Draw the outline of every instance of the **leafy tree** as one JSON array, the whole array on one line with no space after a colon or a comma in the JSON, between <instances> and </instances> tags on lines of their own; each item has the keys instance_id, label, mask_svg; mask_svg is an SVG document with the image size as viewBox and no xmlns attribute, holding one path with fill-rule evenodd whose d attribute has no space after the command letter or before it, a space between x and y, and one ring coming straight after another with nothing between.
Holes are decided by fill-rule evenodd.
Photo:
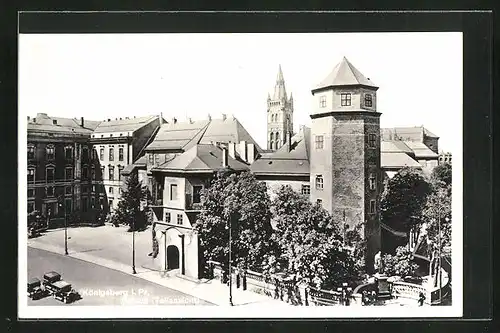
<instances>
[{"instance_id":1,"label":"leafy tree","mask_svg":"<svg viewBox=\"0 0 500 333\"><path fill-rule=\"evenodd\" d=\"M148 201L150 197L149 191L146 186L139 181L137 173L133 172L127 178L125 182L125 188L122 192L122 195L117 207L112 217L112 222L115 224L119 223L128 225L129 227L128 231L139 231L145 229L148 221L148 211L141 208L141 202Z\"/></svg>"},{"instance_id":2,"label":"leafy tree","mask_svg":"<svg viewBox=\"0 0 500 333\"><path fill-rule=\"evenodd\" d=\"M318 288L329 289L337 287L340 283L351 281L357 273L355 261L347 249L343 248L343 241L340 231L339 224L335 222L330 214L319 205L310 203L308 199L287 186L282 186L278 192L272 203L274 217L276 224L276 228L274 237L280 248L281 255L274 261L281 266L281 270L286 272L297 281L302 281L314 285Z\"/></svg>"},{"instance_id":3,"label":"leafy tree","mask_svg":"<svg viewBox=\"0 0 500 333\"><path fill-rule=\"evenodd\" d=\"M445 164L441 164L434 168L431 174L431 179L435 182L440 182L444 183L444 187L451 186L452 180L452 168L451 164L447 163L443 163Z\"/></svg>"},{"instance_id":4,"label":"leafy tree","mask_svg":"<svg viewBox=\"0 0 500 333\"><path fill-rule=\"evenodd\" d=\"M213 260L228 265L229 237L229 223L231 226L232 240L231 244L233 265L243 269L260 270L266 254L273 251L273 245L271 241L272 228L271 224L270 201L265 183L258 182L252 174L248 172L239 174L228 172L221 172L213 179L211 186L202 193L202 210L194 226L200 236L200 246L205 260Z\"/></svg>"},{"instance_id":5,"label":"leafy tree","mask_svg":"<svg viewBox=\"0 0 500 333\"><path fill-rule=\"evenodd\" d=\"M406 167L398 172L393 178L388 181L386 188L382 196L381 205L381 218L384 223L396 230L408 233L411 231L416 231L418 226L422 223L422 211L426 201L427 196L431 190L430 185L425 178L421 171Z\"/></svg>"},{"instance_id":6,"label":"leafy tree","mask_svg":"<svg viewBox=\"0 0 500 333\"><path fill-rule=\"evenodd\" d=\"M411 252L406 246L401 246L396 249L396 255L386 254L382 256L382 272L390 277L395 275L404 277L405 276L414 276L419 266L413 261L413 256Z\"/></svg>"}]
</instances>

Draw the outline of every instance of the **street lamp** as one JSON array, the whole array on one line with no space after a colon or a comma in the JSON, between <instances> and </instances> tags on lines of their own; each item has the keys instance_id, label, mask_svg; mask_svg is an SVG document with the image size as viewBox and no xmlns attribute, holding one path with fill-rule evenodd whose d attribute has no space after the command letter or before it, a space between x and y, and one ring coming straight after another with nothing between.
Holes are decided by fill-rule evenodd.
<instances>
[{"instance_id":1,"label":"street lamp","mask_svg":"<svg viewBox=\"0 0 500 333\"><path fill-rule=\"evenodd\" d=\"M232 225L231 227L232 221L232 214L230 214L229 220L226 226L226 227L229 231L229 251L228 255L229 263L228 261L229 271L229 305L233 307L232 296L232 276L231 259L231 255L232 245L231 247L232 239Z\"/></svg>"},{"instance_id":2,"label":"street lamp","mask_svg":"<svg viewBox=\"0 0 500 333\"><path fill-rule=\"evenodd\" d=\"M58 197L58 204L61 209L64 209L64 239L65 255L68 255L67 236L67 211L65 203L65 199L63 195L62 195Z\"/></svg>"},{"instance_id":3,"label":"street lamp","mask_svg":"<svg viewBox=\"0 0 500 333\"><path fill-rule=\"evenodd\" d=\"M337 291L341 292L341 302L345 303L343 304L347 306L348 306L348 299L350 295L349 295L352 289L351 287L348 287L348 283L344 282L343 284L342 282L342 287L338 287L337 290Z\"/></svg>"},{"instance_id":4,"label":"street lamp","mask_svg":"<svg viewBox=\"0 0 500 333\"><path fill-rule=\"evenodd\" d=\"M136 274L135 263L135 215L132 219L132 273L135 274Z\"/></svg>"}]
</instances>

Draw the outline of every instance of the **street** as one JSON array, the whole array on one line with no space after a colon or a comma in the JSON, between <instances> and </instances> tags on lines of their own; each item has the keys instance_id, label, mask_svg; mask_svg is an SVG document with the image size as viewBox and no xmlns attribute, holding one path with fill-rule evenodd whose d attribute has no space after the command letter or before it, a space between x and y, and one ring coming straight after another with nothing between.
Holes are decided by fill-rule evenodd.
<instances>
[{"instance_id":1,"label":"street","mask_svg":"<svg viewBox=\"0 0 500 333\"><path fill-rule=\"evenodd\" d=\"M42 279L44 272L55 271L61 274L63 280L72 284L73 288L81 294L82 298L68 306L91 305L209 305L212 304L181 292L146 281L140 278L88 262L43 250L28 247L28 278L35 277ZM39 300L34 301L28 298L28 305L67 305L49 296Z\"/></svg>"}]
</instances>

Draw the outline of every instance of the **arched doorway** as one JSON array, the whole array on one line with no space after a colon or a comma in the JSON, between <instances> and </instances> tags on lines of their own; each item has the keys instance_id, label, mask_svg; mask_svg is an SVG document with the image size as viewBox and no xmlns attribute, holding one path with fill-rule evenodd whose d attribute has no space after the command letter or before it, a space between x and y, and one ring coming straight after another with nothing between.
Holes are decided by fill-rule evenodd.
<instances>
[{"instance_id":1,"label":"arched doorway","mask_svg":"<svg viewBox=\"0 0 500 333\"><path fill-rule=\"evenodd\" d=\"M167 266L168 270L177 269L179 268L179 251L177 247L173 245L171 245L167 247Z\"/></svg>"}]
</instances>

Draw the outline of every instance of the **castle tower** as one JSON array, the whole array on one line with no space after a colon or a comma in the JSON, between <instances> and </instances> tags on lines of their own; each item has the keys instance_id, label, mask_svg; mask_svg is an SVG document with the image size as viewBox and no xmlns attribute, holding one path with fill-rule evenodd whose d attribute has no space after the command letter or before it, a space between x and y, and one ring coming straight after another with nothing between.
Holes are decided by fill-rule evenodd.
<instances>
[{"instance_id":1,"label":"castle tower","mask_svg":"<svg viewBox=\"0 0 500 333\"><path fill-rule=\"evenodd\" d=\"M380 159L380 114L376 110L376 93L378 89L369 78L364 77L345 57L322 82L312 90L313 98L311 138L310 176L311 188L311 202L318 202L333 215L335 219L351 229L359 223L363 223L362 233L367 241L366 266L369 272L373 267L374 256L380 249L380 198L382 190Z\"/></svg>"},{"instance_id":2,"label":"castle tower","mask_svg":"<svg viewBox=\"0 0 500 333\"><path fill-rule=\"evenodd\" d=\"M291 93L288 99L281 67L280 65L272 98L268 93L267 102L267 148L271 150L276 150L286 143L287 136L288 131L293 135L293 98Z\"/></svg>"}]
</instances>

